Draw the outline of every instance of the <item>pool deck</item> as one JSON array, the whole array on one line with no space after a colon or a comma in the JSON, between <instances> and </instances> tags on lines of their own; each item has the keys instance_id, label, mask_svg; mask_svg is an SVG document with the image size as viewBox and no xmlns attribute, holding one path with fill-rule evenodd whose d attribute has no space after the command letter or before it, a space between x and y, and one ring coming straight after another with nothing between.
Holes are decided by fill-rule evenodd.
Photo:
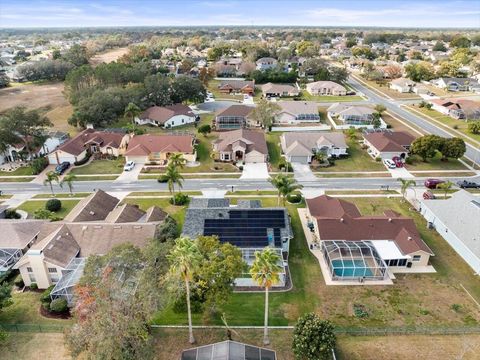
<instances>
[{"instance_id":1,"label":"pool deck","mask_svg":"<svg viewBox=\"0 0 480 360\"><path fill-rule=\"evenodd\" d=\"M327 285L343 286L346 285L369 285L367 286L376 285L384 286L387 285L393 285L392 279L388 277L383 280L367 280L363 282L359 282L358 280L332 280L329 268L324 259L322 255L322 250L313 245L313 249L310 248L310 244L315 245L313 233L310 230L307 225L307 212L305 208L299 208L298 211L304 233L310 250L312 254L316 257L319 262L325 283ZM390 272L388 274L390 277Z\"/></svg>"}]
</instances>

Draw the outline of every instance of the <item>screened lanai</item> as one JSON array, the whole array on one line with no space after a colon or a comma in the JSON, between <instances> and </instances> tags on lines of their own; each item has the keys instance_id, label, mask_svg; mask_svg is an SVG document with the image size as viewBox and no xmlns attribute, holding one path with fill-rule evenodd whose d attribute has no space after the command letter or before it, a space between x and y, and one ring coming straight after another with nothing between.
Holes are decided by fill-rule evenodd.
<instances>
[{"instance_id":1,"label":"screened lanai","mask_svg":"<svg viewBox=\"0 0 480 360\"><path fill-rule=\"evenodd\" d=\"M66 299L69 306L73 305L74 301L74 287L79 281L82 276L85 265L86 258L73 258L67 266L65 270L62 271L62 276L55 286L52 290L50 295L52 300L59 298L62 298Z\"/></svg>"},{"instance_id":2,"label":"screened lanai","mask_svg":"<svg viewBox=\"0 0 480 360\"><path fill-rule=\"evenodd\" d=\"M322 254L329 269L331 274L332 280L357 280L361 281L368 280L383 280L387 275L386 265L371 242L367 241L355 241L331 240L331 241L321 241Z\"/></svg>"}]
</instances>

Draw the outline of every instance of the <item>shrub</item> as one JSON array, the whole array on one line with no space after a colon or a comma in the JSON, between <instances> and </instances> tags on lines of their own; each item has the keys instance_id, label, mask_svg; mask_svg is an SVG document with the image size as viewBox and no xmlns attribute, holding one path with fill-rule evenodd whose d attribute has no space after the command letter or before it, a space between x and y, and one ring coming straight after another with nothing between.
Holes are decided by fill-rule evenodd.
<instances>
[{"instance_id":1,"label":"shrub","mask_svg":"<svg viewBox=\"0 0 480 360\"><path fill-rule=\"evenodd\" d=\"M454 126L453 124L453 129L458 129L459 128L457 124L455 124Z\"/></svg>"},{"instance_id":2,"label":"shrub","mask_svg":"<svg viewBox=\"0 0 480 360\"><path fill-rule=\"evenodd\" d=\"M162 175L156 180L160 183L166 183L168 180L169 179L165 176L167 175Z\"/></svg>"},{"instance_id":3,"label":"shrub","mask_svg":"<svg viewBox=\"0 0 480 360\"><path fill-rule=\"evenodd\" d=\"M32 167L32 173L35 175L37 175L41 173L48 165L48 159L45 157L40 157L33 160L31 165Z\"/></svg>"},{"instance_id":4,"label":"shrub","mask_svg":"<svg viewBox=\"0 0 480 360\"><path fill-rule=\"evenodd\" d=\"M14 283L14 285L19 288L23 288L24 287L24 283L23 279L20 274L15 278Z\"/></svg>"},{"instance_id":5,"label":"shrub","mask_svg":"<svg viewBox=\"0 0 480 360\"><path fill-rule=\"evenodd\" d=\"M460 311L462 306L459 304L452 304L451 307L451 309L455 311L455 312L459 312Z\"/></svg>"},{"instance_id":6,"label":"shrub","mask_svg":"<svg viewBox=\"0 0 480 360\"><path fill-rule=\"evenodd\" d=\"M283 171L285 170L289 172L293 172L293 168L290 163L282 159L279 163L279 169Z\"/></svg>"},{"instance_id":7,"label":"shrub","mask_svg":"<svg viewBox=\"0 0 480 360\"><path fill-rule=\"evenodd\" d=\"M244 166L243 168L243 166L239 166L239 170L242 171L243 171Z\"/></svg>"},{"instance_id":8,"label":"shrub","mask_svg":"<svg viewBox=\"0 0 480 360\"><path fill-rule=\"evenodd\" d=\"M331 359L331 351L335 348L336 340L333 324L326 320L322 320L319 316L314 313L309 313L299 318L295 326L292 345L293 351L297 359L308 359L312 360Z\"/></svg>"},{"instance_id":9,"label":"shrub","mask_svg":"<svg viewBox=\"0 0 480 360\"><path fill-rule=\"evenodd\" d=\"M302 198L301 194L290 194L287 196L287 200L289 203L296 204L301 202Z\"/></svg>"},{"instance_id":10,"label":"shrub","mask_svg":"<svg viewBox=\"0 0 480 360\"><path fill-rule=\"evenodd\" d=\"M170 204L174 204L180 206L184 205L188 203L189 199L188 195L181 193L177 193L169 200Z\"/></svg>"},{"instance_id":11,"label":"shrub","mask_svg":"<svg viewBox=\"0 0 480 360\"><path fill-rule=\"evenodd\" d=\"M415 162L414 161L412 157L408 157L405 159L405 163L411 165Z\"/></svg>"},{"instance_id":12,"label":"shrub","mask_svg":"<svg viewBox=\"0 0 480 360\"><path fill-rule=\"evenodd\" d=\"M162 224L158 225L155 234L155 239L161 242L165 242L169 240L173 240L174 239L179 235L176 221L172 217L168 216L164 221Z\"/></svg>"},{"instance_id":13,"label":"shrub","mask_svg":"<svg viewBox=\"0 0 480 360\"><path fill-rule=\"evenodd\" d=\"M468 131L473 134L480 134L480 120L476 120L478 121L472 121L468 123Z\"/></svg>"},{"instance_id":14,"label":"shrub","mask_svg":"<svg viewBox=\"0 0 480 360\"><path fill-rule=\"evenodd\" d=\"M31 283L29 287L30 287L31 290L36 290L38 289L38 285L34 282L35 283Z\"/></svg>"},{"instance_id":15,"label":"shrub","mask_svg":"<svg viewBox=\"0 0 480 360\"><path fill-rule=\"evenodd\" d=\"M355 317L360 318L367 318L369 314L368 313L363 305L359 304L354 304L353 307Z\"/></svg>"},{"instance_id":16,"label":"shrub","mask_svg":"<svg viewBox=\"0 0 480 360\"><path fill-rule=\"evenodd\" d=\"M68 311L68 304L66 299L62 298L58 298L51 301L50 306L50 311L57 313L63 313L67 311Z\"/></svg>"},{"instance_id":17,"label":"shrub","mask_svg":"<svg viewBox=\"0 0 480 360\"><path fill-rule=\"evenodd\" d=\"M44 209L38 209L34 211L33 215L34 219L51 219L53 218L53 214L51 211Z\"/></svg>"},{"instance_id":18,"label":"shrub","mask_svg":"<svg viewBox=\"0 0 480 360\"><path fill-rule=\"evenodd\" d=\"M20 219L21 217L21 215L17 213L14 209L7 209L5 212L5 218L10 219Z\"/></svg>"},{"instance_id":19,"label":"shrub","mask_svg":"<svg viewBox=\"0 0 480 360\"><path fill-rule=\"evenodd\" d=\"M51 303L51 299L50 295L55 285L52 285L43 292L40 298L40 300L43 305L45 303L49 304Z\"/></svg>"},{"instance_id":20,"label":"shrub","mask_svg":"<svg viewBox=\"0 0 480 360\"><path fill-rule=\"evenodd\" d=\"M375 160L376 162L380 162L381 161L381 157L376 157Z\"/></svg>"},{"instance_id":21,"label":"shrub","mask_svg":"<svg viewBox=\"0 0 480 360\"><path fill-rule=\"evenodd\" d=\"M89 160L91 156L90 152L89 154L88 152L87 154L84 159L83 159L79 161L74 162L74 165L77 166L83 165L87 163Z\"/></svg>"},{"instance_id":22,"label":"shrub","mask_svg":"<svg viewBox=\"0 0 480 360\"><path fill-rule=\"evenodd\" d=\"M45 209L51 212L57 212L61 209L62 205L61 201L57 199L50 199L46 202L45 207Z\"/></svg>"}]
</instances>

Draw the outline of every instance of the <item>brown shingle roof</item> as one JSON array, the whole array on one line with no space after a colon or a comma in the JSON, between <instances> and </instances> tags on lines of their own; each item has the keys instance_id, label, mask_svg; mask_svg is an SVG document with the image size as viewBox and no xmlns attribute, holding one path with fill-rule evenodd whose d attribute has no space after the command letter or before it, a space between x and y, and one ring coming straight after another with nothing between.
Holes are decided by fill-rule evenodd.
<instances>
[{"instance_id":1,"label":"brown shingle roof","mask_svg":"<svg viewBox=\"0 0 480 360\"><path fill-rule=\"evenodd\" d=\"M5 248L24 249L33 238L40 232L42 225L47 222L43 220L27 220L5 219L0 219L0 248Z\"/></svg>"},{"instance_id":2,"label":"brown shingle roof","mask_svg":"<svg viewBox=\"0 0 480 360\"><path fill-rule=\"evenodd\" d=\"M148 209L147 210L145 216L141 221L146 222L155 222L162 221L166 218L168 214L156 206L153 206Z\"/></svg>"},{"instance_id":3,"label":"brown shingle roof","mask_svg":"<svg viewBox=\"0 0 480 360\"><path fill-rule=\"evenodd\" d=\"M187 115L193 117L195 116L191 109L187 106L183 104L173 104L175 105L164 106L166 107L153 106L144 111L139 117L141 119L148 119L157 121L161 124L163 124L167 121L174 116L179 115Z\"/></svg>"},{"instance_id":4,"label":"brown shingle roof","mask_svg":"<svg viewBox=\"0 0 480 360\"><path fill-rule=\"evenodd\" d=\"M145 212L136 205L130 204L122 204L119 205L109 213L105 220L106 222L117 223L137 222L139 220L145 215Z\"/></svg>"},{"instance_id":5,"label":"brown shingle roof","mask_svg":"<svg viewBox=\"0 0 480 360\"><path fill-rule=\"evenodd\" d=\"M128 149L125 156L147 155L153 152L154 153L166 152L193 153L193 143L194 137L191 135L160 135L146 134L144 135L138 135L133 137L130 141Z\"/></svg>"},{"instance_id":6,"label":"brown shingle roof","mask_svg":"<svg viewBox=\"0 0 480 360\"><path fill-rule=\"evenodd\" d=\"M405 151L405 147L409 147L416 138L410 134L406 132L376 132L364 135L364 138L371 144L379 151Z\"/></svg>"},{"instance_id":7,"label":"brown shingle roof","mask_svg":"<svg viewBox=\"0 0 480 360\"><path fill-rule=\"evenodd\" d=\"M268 150L265 138L264 133L259 131L242 129L238 129L221 133L216 143L217 151L232 151L232 146L236 143L241 146L246 146L246 154L254 150L255 150L262 154L268 154Z\"/></svg>"},{"instance_id":8,"label":"brown shingle roof","mask_svg":"<svg viewBox=\"0 0 480 360\"><path fill-rule=\"evenodd\" d=\"M39 243L32 247L32 249L42 249L45 261L64 268L72 259L78 255L80 248L74 237L69 229L66 225L59 225L58 230L52 233Z\"/></svg>"},{"instance_id":9,"label":"brown shingle roof","mask_svg":"<svg viewBox=\"0 0 480 360\"><path fill-rule=\"evenodd\" d=\"M97 221L106 219L107 215L116 207L120 200L108 194L101 190L98 190L86 198L82 199L65 218L65 221L70 222L74 222Z\"/></svg>"},{"instance_id":10,"label":"brown shingle roof","mask_svg":"<svg viewBox=\"0 0 480 360\"><path fill-rule=\"evenodd\" d=\"M323 195L316 198L307 200L307 205L312 216L316 219L319 233L321 240L342 240L351 241L374 240L393 240L401 251L405 255L421 250L433 255L433 253L421 238L413 219L402 217L392 211L387 211L385 216L361 216L355 205L344 200L333 198Z\"/></svg>"},{"instance_id":11,"label":"brown shingle roof","mask_svg":"<svg viewBox=\"0 0 480 360\"><path fill-rule=\"evenodd\" d=\"M94 142L102 146L102 147L108 145L115 148L119 147L125 134L115 132L97 131L93 129L86 129L73 138L61 145L58 149L70 154L74 155L78 155L82 153L85 149L85 144L90 142Z\"/></svg>"},{"instance_id":12,"label":"brown shingle roof","mask_svg":"<svg viewBox=\"0 0 480 360\"><path fill-rule=\"evenodd\" d=\"M228 116L246 117L247 116L254 110L254 108L249 106L243 105L232 105L228 107L217 112L216 115L217 117Z\"/></svg>"}]
</instances>

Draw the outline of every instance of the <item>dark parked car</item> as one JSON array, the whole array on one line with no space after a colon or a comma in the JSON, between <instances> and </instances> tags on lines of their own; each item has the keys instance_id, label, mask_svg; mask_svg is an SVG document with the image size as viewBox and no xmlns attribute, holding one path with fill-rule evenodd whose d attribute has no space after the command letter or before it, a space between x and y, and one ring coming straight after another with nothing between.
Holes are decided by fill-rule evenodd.
<instances>
[{"instance_id":1,"label":"dark parked car","mask_svg":"<svg viewBox=\"0 0 480 360\"><path fill-rule=\"evenodd\" d=\"M445 182L444 180L436 179L426 179L424 183L425 187L426 187L430 189L436 189L438 185Z\"/></svg>"},{"instance_id":2,"label":"dark parked car","mask_svg":"<svg viewBox=\"0 0 480 360\"><path fill-rule=\"evenodd\" d=\"M460 188L465 189L465 188L476 189L480 188L480 184L473 182L469 182L471 181L463 180L465 181L461 181L457 182L457 184Z\"/></svg>"},{"instance_id":3,"label":"dark parked car","mask_svg":"<svg viewBox=\"0 0 480 360\"><path fill-rule=\"evenodd\" d=\"M60 175L64 172L70 167L70 163L68 162L62 162L62 163L56 166L55 171L58 175Z\"/></svg>"},{"instance_id":4,"label":"dark parked car","mask_svg":"<svg viewBox=\"0 0 480 360\"><path fill-rule=\"evenodd\" d=\"M403 161L400 157L396 156L395 155L392 159L392 160L395 164L397 168L402 168L404 165Z\"/></svg>"}]
</instances>

